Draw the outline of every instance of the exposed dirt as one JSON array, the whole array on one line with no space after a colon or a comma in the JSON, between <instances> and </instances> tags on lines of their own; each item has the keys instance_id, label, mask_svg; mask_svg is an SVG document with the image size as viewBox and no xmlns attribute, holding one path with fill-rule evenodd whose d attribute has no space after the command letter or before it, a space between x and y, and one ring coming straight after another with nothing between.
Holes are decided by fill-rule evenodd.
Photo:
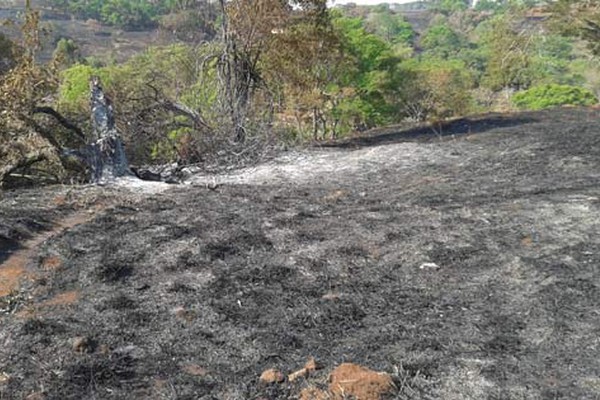
<instances>
[{"instance_id":1,"label":"exposed dirt","mask_svg":"<svg viewBox=\"0 0 600 400\"><path fill-rule=\"evenodd\" d=\"M441 140L424 130L377 132L367 137L304 152L293 152L265 166L216 177L194 177L192 184L142 193L121 188L52 188L4 193L0 203L0 261L7 261L7 253L69 214L104 202L92 219L56 234L41 243L25 269L37 279L24 279L18 291L2 298L0 318L0 399L245 399L332 398L330 372L347 361L390 375L394 386L383 398L420 399L600 399L600 112L582 109L561 109L538 113L483 117L452 123ZM303 367L312 355L322 367L291 382L260 384L261 373L273 367L285 376ZM223 183L209 191L206 182Z\"/></svg>"}]
</instances>

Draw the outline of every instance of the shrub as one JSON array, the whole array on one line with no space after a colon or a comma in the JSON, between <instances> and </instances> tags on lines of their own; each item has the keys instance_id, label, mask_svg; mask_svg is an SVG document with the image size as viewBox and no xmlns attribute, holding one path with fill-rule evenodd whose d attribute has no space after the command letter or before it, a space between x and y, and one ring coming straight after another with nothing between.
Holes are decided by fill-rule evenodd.
<instances>
[{"instance_id":1,"label":"shrub","mask_svg":"<svg viewBox=\"0 0 600 400\"><path fill-rule=\"evenodd\" d=\"M512 98L513 103L520 109L526 109L535 110L564 105L574 105L589 106L597 103L599 99L591 92L584 88L568 85L548 84L535 87L515 94Z\"/></svg>"}]
</instances>

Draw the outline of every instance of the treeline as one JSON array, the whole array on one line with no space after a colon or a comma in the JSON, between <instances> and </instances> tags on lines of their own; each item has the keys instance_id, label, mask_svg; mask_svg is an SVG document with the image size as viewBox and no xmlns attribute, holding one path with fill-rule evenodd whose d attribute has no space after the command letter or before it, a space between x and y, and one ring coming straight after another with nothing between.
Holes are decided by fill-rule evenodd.
<instances>
[{"instance_id":1,"label":"treeline","mask_svg":"<svg viewBox=\"0 0 600 400\"><path fill-rule=\"evenodd\" d=\"M417 32L408 20L388 6L327 8L323 0L303 0L291 3L274 0L223 0L210 6L195 1L153 2L153 7L186 16L174 25L183 38L193 38L199 26L213 26L216 38L208 42L185 41L170 46L150 49L121 64L103 63L97 58L84 59L78 54L76 41L59 41L52 64L39 66L33 61L38 44L31 20L23 23L25 42L18 45L0 39L1 89L12 94L0 101L1 112L10 116L1 127L5 154L20 152L25 170L39 164L37 153L26 150L51 141L54 149L77 145L72 130L50 114L38 112L43 105L85 131L88 120L88 80L93 74L101 77L116 108L116 115L131 159L137 164L154 162L205 163L214 155L251 153L248 149L263 140L290 142L336 138L357 130L406 121L431 121L435 127L448 118L493 110L532 109L566 104L585 105L596 104L600 78L597 61L589 55L598 51L600 8L595 2L561 0L543 9L538 2L480 0L476 9L469 9L463 0L431 0L429 25ZM54 165L66 170L70 161L50 151ZM32 147L19 142L25 137L36 137L39 143ZM128 7L145 2L127 1ZM65 2L69 8L78 2Z\"/></svg>"}]
</instances>

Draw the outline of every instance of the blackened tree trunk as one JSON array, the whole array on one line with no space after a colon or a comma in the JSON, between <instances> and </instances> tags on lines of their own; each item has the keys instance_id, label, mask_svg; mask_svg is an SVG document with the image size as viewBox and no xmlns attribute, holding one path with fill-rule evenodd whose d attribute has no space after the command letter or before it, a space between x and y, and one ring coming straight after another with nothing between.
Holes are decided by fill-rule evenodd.
<instances>
[{"instance_id":1,"label":"blackened tree trunk","mask_svg":"<svg viewBox=\"0 0 600 400\"><path fill-rule=\"evenodd\" d=\"M100 81L98 77L93 77L90 82L90 89L91 93L90 100L91 112L93 131L93 141L89 147L89 162L92 172L91 181L97 183L105 183L119 177L131 175L121 138L115 126L114 114L112 105L109 99L103 92Z\"/></svg>"}]
</instances>

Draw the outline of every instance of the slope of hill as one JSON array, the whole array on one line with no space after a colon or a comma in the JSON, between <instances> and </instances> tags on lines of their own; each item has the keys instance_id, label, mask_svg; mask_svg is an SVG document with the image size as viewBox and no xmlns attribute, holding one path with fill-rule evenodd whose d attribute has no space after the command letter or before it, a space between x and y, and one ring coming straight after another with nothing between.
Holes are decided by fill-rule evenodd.
<instances>
[{"instance_id":1,"label":"slope of hill","mask_svg":"<svg viewBox=\"0 0 600 400\"><path fill-rule=\"evenodd\" d=\"M46 10L41 11L43 26L48 32L40 56L40 60L47 61L51 58L57 42L62 38L73 39L77 45L82 57L94 56L106 62L116 61L121 62L153 45L165 45L173 42L169 35L161 34L160 30L136 31L128 31L104 25L94 20L85 21L67 18L62 18L58 15L51 14ZM0 22L6 20L18 20L18 15L23 13L23 9L17 8L0 8ZM4 33L13 39L19 38L19 34L14 26L0 26L0 33Z\"/></svg>"},{"instance_id":2,"label":"slope of hill","mask_svg":"<svg viewBox=\"0 0 600 400\"><path fill-rule=\"evenodd\" d=\"M442 140L424 130L379 132L330 147L289 154L270 164L227 176L195 177L190 184L150 196L115 188L61 187L3 193L0 203L1 260L6 264L23 237L77 212L93 209L87 218L57 232L28 255L19 289L0 299L0 398L61 399L219 399L298 398L305 387L327 388L327 372L344 361L355 362L392 375L396 387L389 397L403 399L499 399L547 398L594 399L600 396L598 341L600 330L600 114L597 110L564 108L543 112L464 119L448 127ZM324 368L305 378L264 385L257 380L268 367L291 373L313 356ZM211 191L205 183L217 181L222 185Z\"/></svg>"}]
</instances>

